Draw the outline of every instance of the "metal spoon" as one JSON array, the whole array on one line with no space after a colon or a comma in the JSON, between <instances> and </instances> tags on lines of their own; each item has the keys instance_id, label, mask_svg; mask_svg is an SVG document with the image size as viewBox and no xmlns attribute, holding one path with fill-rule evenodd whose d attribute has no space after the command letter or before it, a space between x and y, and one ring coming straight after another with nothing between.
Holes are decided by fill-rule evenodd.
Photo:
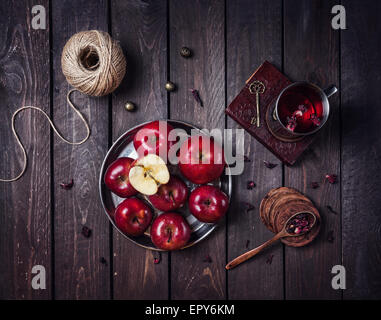
<instances>
[{"instance_id":1,"label":"metal spoon","mask_svg":"<svg viewBox=\"0 0 381 320\"><path fill-rule=\"evenodd\" d=\"M316 222L316 217L315 213L302 211L295 214L290 217L286 222L283 227L281 231L272 238L261 245L239 256L233 260L228 263L225 268L228 270L233 268L245 261L251 258L259 253L264 249L271 245L275 242L284 237L300 236L309 232L314 226ZM308 231L298 233L298 234L294 233L290 233L287 231L289 228L291 220L301 214L307 214L313 217L312 223L308 224L309 228Z\"/></svg>"}]
</instances>

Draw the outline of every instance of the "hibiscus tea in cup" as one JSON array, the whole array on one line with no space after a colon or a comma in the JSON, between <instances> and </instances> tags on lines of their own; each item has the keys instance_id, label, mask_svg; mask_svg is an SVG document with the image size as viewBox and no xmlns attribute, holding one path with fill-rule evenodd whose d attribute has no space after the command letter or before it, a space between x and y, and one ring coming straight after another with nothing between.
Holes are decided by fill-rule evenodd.
<instances>
[{"instance_id":1,"label":"hibiscus tea in cup","mask_svg":"<svg viewBox=\"0 0 381 320\"><path fill-rule=\"evenodd\" d=\"M283 127L293 134L298 135L305 135L313 133L320 129L324 124L328 117L329 111L329 107L328 96L336 92L336 88L331 88L326 92L314 85L306 82L297 82L283 89L276 102L276 115Z\"/></svg>"}]
</instances>

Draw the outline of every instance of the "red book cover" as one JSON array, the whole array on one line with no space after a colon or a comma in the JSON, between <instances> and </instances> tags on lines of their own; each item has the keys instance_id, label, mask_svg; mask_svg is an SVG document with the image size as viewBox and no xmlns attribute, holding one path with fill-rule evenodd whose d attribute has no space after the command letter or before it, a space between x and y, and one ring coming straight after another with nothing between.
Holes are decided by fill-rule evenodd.
<instances>
[{"instance_id":1,"label":"red book cover","mask_svg":"<svg viewBox=\"0 0 381 320\"><path fill-rule=\"evenodd\" d=\"M246 84L240 92L231 103L226 110L227 114L238 123L255 138L274 154L283 162L289 165L293 165L298 158L311 143L315 135L306 136L295 141L287 141L275 137L269 128L268 121L276 121L269 115L268 110L275 102L281 91L287 86L292 83L288 78L269 62L265 61L252 75L246 82ZM249 89L250 84L256 80L261 81L265 86L265 91L259 95L260 105L260 128L254 124L251 124L251 119L256 116L256 95L251 93Z\"/></svg>"}]
</instances>

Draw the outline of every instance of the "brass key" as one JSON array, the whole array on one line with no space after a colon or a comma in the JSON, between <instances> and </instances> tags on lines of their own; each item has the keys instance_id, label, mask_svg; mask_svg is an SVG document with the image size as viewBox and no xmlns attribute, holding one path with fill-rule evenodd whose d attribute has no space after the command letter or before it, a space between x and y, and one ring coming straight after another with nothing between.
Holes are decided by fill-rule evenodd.
<instances>
[{"instance_id":1,"label":"brass key","mask_svg":"<svg viewBox=\"0 0 381 320\"><path fill-rule=\"evenodd\" d=\"M251 124L256 124L258 128L259 126L260 128L260 117L259 98L259 94L263 94L265 91L265 86L263 83L263 82L256 80L249 85L249 90L251 94L256 94L256 117L252 117L251 122Z\"/></svg>"}]
</instances>

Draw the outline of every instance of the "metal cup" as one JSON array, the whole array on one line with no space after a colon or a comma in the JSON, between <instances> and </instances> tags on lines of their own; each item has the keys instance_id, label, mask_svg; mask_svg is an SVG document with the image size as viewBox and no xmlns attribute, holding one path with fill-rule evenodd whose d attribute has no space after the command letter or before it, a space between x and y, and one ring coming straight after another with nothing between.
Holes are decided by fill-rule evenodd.
<instances>
[{"instance_id":1,"label":"metal cup","mask_svg":"<svg viewBox=\"0 0 381 320\"><path fill-rule=\"evenodd\" d=\"M338 90L336 86L332 85L323 90L319 87L311 83L303 81L293 83L282 90L277 99L275 105L274 116L283 128L290 134L294 136L304 136L309 135L315 133L323 127L327 120L329 116L330 109L330 105L328 99L331 96L337 92ZM280 119L278 114L278 110L279 102L282 96L291 88L296 86L307 86L314 91L320 96L323 107L323 112L321 121L320 125L313 130L308 132L302 133L298 132L294 132L290 130L284 125Z\"/></svg>"}]
</instances>

